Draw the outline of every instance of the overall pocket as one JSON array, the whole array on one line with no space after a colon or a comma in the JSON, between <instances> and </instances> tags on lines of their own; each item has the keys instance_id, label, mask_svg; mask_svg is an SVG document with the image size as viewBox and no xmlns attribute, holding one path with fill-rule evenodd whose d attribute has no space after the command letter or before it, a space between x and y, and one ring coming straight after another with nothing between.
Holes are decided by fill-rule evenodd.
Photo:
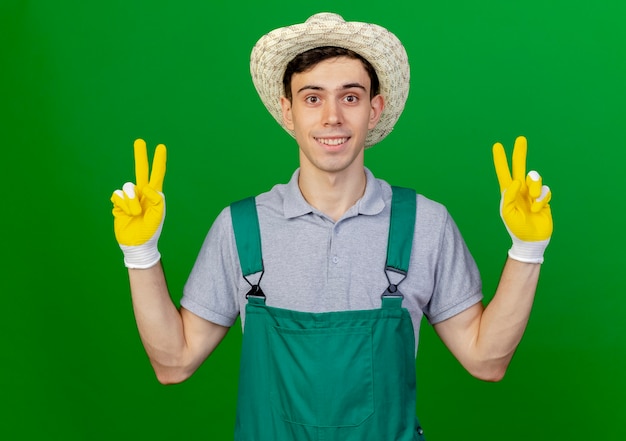
<instances>
[{"instance_id":1,"label":"overall pocket","mask_svg":"<svg viewBox=\"0 0 626 441\"><path fill-rule=\"evenodd\" d=\"M373 388L372 331L371 327L292 329L274 327L270 333L271 355L274 382L271 394L272 405L285 421L296 424L319 427L343 427L359 425L374 412Z\"/></svg>"}]
</instances>

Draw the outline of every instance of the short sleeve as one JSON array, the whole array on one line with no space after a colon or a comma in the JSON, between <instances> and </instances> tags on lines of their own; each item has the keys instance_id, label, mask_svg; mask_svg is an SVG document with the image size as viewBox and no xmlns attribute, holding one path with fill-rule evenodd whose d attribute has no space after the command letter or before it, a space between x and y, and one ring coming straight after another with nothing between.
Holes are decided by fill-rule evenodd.
<instances>
[{"instance_id":1,"label":"short sleeve","mask_svg":"<svg viewBox=\"0 0 626 441\"><path fill-rule=\"evenodd\" d=\"M476 263L452 218L447 214L440 239L439 251L435 265L434 284L432 297L424 309L424 313L431 324L437 323L447 319L469 308L483 299L481 278Z\"/></svg>"},{"instance_id":2,"label":"short sleeve","mask_svg":"<svg viewBox=\"0 0 626 441\"><path fill-rule=\"evenodd\" d=\"M180 303L184 308L201 317L216 324L229 327L233 325L239 315L238 286L241 278L229 208L225 208L219 215L210 229L203 243L183 291L183 296Z\"/></svg>"}]
</instances>

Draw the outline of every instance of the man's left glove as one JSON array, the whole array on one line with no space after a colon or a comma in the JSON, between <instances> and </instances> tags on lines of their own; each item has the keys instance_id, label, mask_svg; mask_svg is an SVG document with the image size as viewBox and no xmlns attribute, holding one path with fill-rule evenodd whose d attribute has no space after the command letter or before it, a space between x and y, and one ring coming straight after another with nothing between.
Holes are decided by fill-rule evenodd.
<instances>
[{"instance_id":1,"label":"man's left glove","mask_svg":"<svg viewBox=\"0 0 626 441\"><path fill-rule=\"evenodd\" d=\"M115 190L110 200L113 202L114 228L116 238L124 255L125 267L143 269L153 266L159 261L161 256L158 250L158 243L165 216L165 200L162 190L166 167L166 147L161 144L157 146L154 157L152 171L148 180L149 171L146 144L142 139L137 139L134 143L134 148L136 183L127 182L121 190Z\"/></svg>"},{"instance_id":2,"label":"man's left glove","mask_svg":"<svg viewBox=\"0 0 626 441\"><path fill-rule=\"evenodd\" d=\"M549 203L551 199L551 192L548 186L542 185L541 176L535 171L531 171L526 175L527 142L525 137L521 136L515 140L512 164L513 173L510 172L504 148L500 143L494 144L493 149L494 164L501 192L500 214L511 237L513 243L509 253L510 258L529 263L543 263L543 256L553 231L553 223Z\"/></svg>"}]
</instances>

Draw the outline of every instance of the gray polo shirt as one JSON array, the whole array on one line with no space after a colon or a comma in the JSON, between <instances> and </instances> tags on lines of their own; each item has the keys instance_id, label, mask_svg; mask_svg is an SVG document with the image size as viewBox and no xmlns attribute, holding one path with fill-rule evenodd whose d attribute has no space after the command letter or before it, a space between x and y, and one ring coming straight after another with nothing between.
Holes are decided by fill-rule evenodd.
<instances>
[{"instance_id":1,"label":"gray polo shirt","mask_svg":"<svg viewBox=\"0 0 626 441\"><path fill-rule=\"evenodd\" d=\"M385 272L388 231L392 191L389 184L375 177L366 168L367 184L363 197L336 222L309 205L302 196L297 183L299 170L295 172L289 183L274 186L270 191L256 197L261 233L263 260L265 271L260 285L267 297L268 306L308 312L321 312L378 308L381 304L381 295L389 284ZM405 297L403 303L412 317L417 344L421 319L424 314L432 325L453 316L482 300L481 280L476 264L451 217L442 205L418 195L414 240L407 278L398 286ZM208 233L184 289L180 305L206 320L225 326L232 326L239 315L245 325L245 295L251 287L242 275L231 222L230 210L226 208L220 213ZM253 284L258 280L258 274L248 278ZM397 282L399 275L391 273L392 282Z\"/></svg>"}]
</instances>

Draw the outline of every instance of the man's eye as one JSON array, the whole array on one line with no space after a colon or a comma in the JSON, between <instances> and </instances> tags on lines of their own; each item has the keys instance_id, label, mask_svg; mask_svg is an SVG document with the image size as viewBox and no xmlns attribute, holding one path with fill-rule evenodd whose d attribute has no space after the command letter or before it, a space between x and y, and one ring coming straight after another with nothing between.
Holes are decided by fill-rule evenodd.
<instances>
[{"instance_id":1,"label":"man's eye","mask_svg":"<svg viewBox=\"0 0 626 441\"><path fill-rule=\"evenodd\" d=\"M351 103L356 103L358 101L358 97L357 97L353 95L349 95L344 98L346 102Z\"/></svg>"},{"instance_id":2,"label":"man's eye","mask_svg":"<svg viewBox=\"0 0 626 441\"><path fill-rule=\"evenodd\" d=\"M319 100L319 98L315 96L310 96L305 99L305 100L307 103L314 104L318 102Z\"/></svg>"}]
</instances>

